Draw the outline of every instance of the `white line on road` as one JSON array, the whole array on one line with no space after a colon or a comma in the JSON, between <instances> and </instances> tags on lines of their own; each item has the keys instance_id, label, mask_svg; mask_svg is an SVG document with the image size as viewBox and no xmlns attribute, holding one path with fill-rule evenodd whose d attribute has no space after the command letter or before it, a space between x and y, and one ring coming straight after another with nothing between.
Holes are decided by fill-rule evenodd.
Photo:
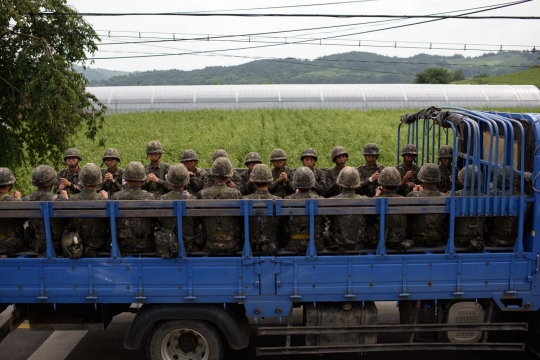
<instances>
[{"instance_id":1,"label":"white line on road","mask_svg":"<svg viewBox=\"0 0 540 360\"><path fill-rule=\"evenodd\" d=\"M86 334L89 331L55 331L43 343L27 360L62 360L66 358Z\"/></svg>"}]
</instances>

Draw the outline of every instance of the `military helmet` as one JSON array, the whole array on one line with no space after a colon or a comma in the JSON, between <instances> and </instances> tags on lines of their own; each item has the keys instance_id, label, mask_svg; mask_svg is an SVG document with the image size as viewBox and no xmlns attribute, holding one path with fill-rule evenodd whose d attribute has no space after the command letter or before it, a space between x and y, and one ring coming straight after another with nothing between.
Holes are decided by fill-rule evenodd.
<instances>
[{"instance_id":1,"label":"military helmet","mask_svg":"<svg viewBox=\"0 0 540 360\"><path fill-rule=\"evenodd\" d=\"M225 177L229 178L233 176L233 172L232 165L228 157L217 157L219 158L215 159L212 165L210 172L213 176Z\"/></svg>"},{"instance_id":2,"label":"military helmet","mask_svg":"<svg viewBox=\"0 0 540 360\"><path fill-rule=\"evenodd\" d=\"M101 170L96 164L92 163L87 163L81 170L79 176L79 184L87 186L98 186L102 184L102 175Z\"/></svg>"},{"instance_id":3,"label":"military helmet","mask_svg":"<svg viewBox=\"0 0 540 360\"><path fill-rule=\"evenodd\" d=\"M481 176L481 173L478 172L478 167L473 165L469 165L465 168L463 168L459 171L458 176L458 181L463 184L464 184L465 172L467 172L467 184L469 187L472 183L472 181L473 171L474 171L475 182L477 178L478 180L478 176Z\"/></svg>"},{"instance_id":4,"label":"military helmet","mask_svg":"<svg viewBox=\"0 0 540 360\"><path fill-rule=\"evenodd\" d=\"M270 162L274 161L283 160L287 160L287 158L286 154L282 149L278 148L275 148L271 153L270 158Z\"/></svg>"},{"instance_id":5,"label":"military helmet","mask_svg":"<svg viewBox=\"0 0 540 360\"><path fill-rule=\"evenodd\" d=\"M407 144L405 145L404 145L401 151L401 156L406 155L418 155L418 152L416 146L412 144Z\"/></svg>"},{"instance_id":6,"label":"military helmet","mask_svg":"<svg viewBox=\"0 0 540 360\"><path fill-rule=\"evenodd\" d=\"M121 161L120 156L120 155L117 149L113 148L110 148L106 149L104 154L102 158L104 163L107 158L113 158L117 160L119 162Z\"/></svg>"},{"instance_id":7,"label":"military helmet","mask_svg":"<svg viewBox=\"0 0 540 360\"><path fill-rule=\"evenodd\" d=\"M215 150L212 156L212 162L213 162L218 158L223 157L228 158L228 156L227 152L223 149L218 149L216 150Z\"/></svg>"},{"instance_id":8,"label":"military helmet","mask_svg":"<svg viewBox=\"0 0 540 360\"><path fill-rule=\"evenodd\" d=\"M293 178L293 184L295 188L304 189L308 189L314 187L316 182L314 174L312 170L307 167L303 166L296 169Z\"/></svg>"},{"instance_id":9,"label":"military helmet","mask_svg":"<svg viewBox=\"0 0 540 360\"><path fill-rule=\"evenodd\" d=\"M425 163L421 168L417 176L419 181L426 183L438 183L441 179L441 174L438 165L437 165L433 163Z\"/></svg>"},{"instance_id":10,"label":"military helmet","mask_svg":"<svg viewBox=\"0 0 540 360\"><path fill-rule=\"evenodd\" d=\"M269 166L265 164L256 164L253 169L250 175L249 180L250 182L259 183L269 183L273 182L273 178L271 170Z\"/></svg>"},{"instance_id":11,"label":"military helmet","mask_svg":"<svg viewBox=\"0 0 540 360\"><path fill-rule=\"evenodd\" d=\"M331 153L332 161L335 162L335 158L340 155L346 155L347 159L348 158L348 154L344 147L340 146L335 146L337 147L334 147Z\"/></svg>"},{"instance_id":12,"label":"military helmet","mask_svg":"<svg viewBox=\"0 0 540 360\"><path fill-rule=\"evenodd\" d=\"M385 167L381 172L379 176L378 182L380 185L389 186L399 186L401 183L401 176L399 172L396 168L392 167Z\"/></svg>"},{"instance_id":13,"label":"military helmet","mask_svg":"<svg viewBox=\"0 0 540 360\"><path fill-rule=\"evenodd\" d=\"M338 186L345 188L354 189L360 187L360 177L358 171L354 167L346 166L340 171L336 182Z\"/></svg>"},{"instance_id":14,"label":"military helmet","mask_svg":"<svg viewBox=\"0 0 540 360\"><path fill-rule=\"evenodd\" d=\"M317 162L318 158L316 151L312 148L307 148L305 149L304 149L301 155L300 160L302 161L304 157L313 157Z\"/></svg>"},{"instance_id":15,"label":"military helmet","mask_svg":"<svg viewBox=\"0 0 540 360\"><path fill-rule=\"evenodd\" d=\"M123 179L127 181L138 181L142 182L146 180L146 172L142 163L135 161L131 161L126 167L124 171Z\"/></svg>"},{"instance_id":16,"label":"military helmet","mask_svg":"<svg viewBox=\"0 0 540 360\"><path fill-rule=\"evenodd\" d=\"M181 162L192 161L198 161L198 157L195 151L191 149L186 149L182 154L181 158Z\"/></svg>"},{"instance_id":17,"label":"military helmet","mask_svg":"<svg viewBox=\"0 0 540 360\"><path fill-rule=\"evenodd\" d=\"M439 148L439 152L438 157L439 159L446 158L452 158L453 156L453 149L452 147L448 145L444 145Z\"/></svg>"},{"instance_id":18,"label":"military helmet","mask_svg":"<svg viewBox=\"0 0 540 360\"><path fill-rule=\"evenodd\" d=\"M369 143L365 145L363 155L380 155L380 150L377 144L373 143Z\"/></svg>"},{"instance_id":19,"label":"military helmet","mask_svg":"<svg viewBox=\"0 0 540 360\"><path fill-rule=\"evenodd\" d=\"M512 172L513 180L514 187L517 183L517 175L516 171L511 168L510 166L507 166L503 168L498 168L497 173L497 187L501 189L502 187L503 173L505 177L505 188L508 189L510 188L510 175Z\"/></svg>"},{"instance_id":20,"label":"military helmet","mask_svg":"<svg viewBox=\"0 0 540 360\"><path fill-rule=\"evenodd\" d=\"M261 164L262 162L261 156L256 152L251 152L246 155L244 164L247 166L248 162L249 163L255 162Z\"/></svg>"},{"instance_id":21,"label":"military helmet","mask_svg":"<svg viewBox=\"0 0 540 360\"><path fill-rule=\"evenodd\" d=\"M81 153L78 149L74 148L70 148L66 150L66 151L63 158L64 162L67 158L71 157L75 157L78 158L79 161L82 161Z\"/></svg>"},{"instance_id":22,"label":"military helmet","mask_svg":"<svg viewBox=\"0 0 540 360\"><path fill-rule=\"evenodd\" d=\"M56 182L57 174L54 168L48 165L40 165L34 169L32 173L32 184L37 187L48 187L54 185Z\"/></svg>"},{"instance_id":23,"label":"military helmet","mask_svg":"<svg viewBox=\"0 0 540 360\"><path fill-rule=\"evenodd\" d=\"M166 180L170 185L179 186L185 186L189 183L190 177L187 168L182 164L177 164L170 167L167 175Z\"/></svg>"},{"instance_id":24,"label":"military helmet","mask_svg":"<svg viewBox=\"0 0 540 360\"><path fill-rule=\"evenodd\" d=\"M157 140L152 140L147 144L146 153L149 154L163 154L164 151L163 148L162 144Z\"/></svg>"},{"instance_id":25,"label":"military helmet","mask_svg":"<svg viewBox=\"0 0 540 360\"><path fill-rule=\"evenodd\" d=\"M2 167L0 169L0 186L4 186L13 184L16 180L16 179L10 169Z\"/></svg>"}]
</instances>

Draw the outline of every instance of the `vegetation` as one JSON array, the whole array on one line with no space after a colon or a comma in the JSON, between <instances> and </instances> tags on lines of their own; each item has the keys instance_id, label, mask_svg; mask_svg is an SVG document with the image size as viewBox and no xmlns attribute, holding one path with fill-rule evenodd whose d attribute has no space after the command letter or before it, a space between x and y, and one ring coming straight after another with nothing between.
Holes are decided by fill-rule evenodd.
<instances>
[{"instance_id":1,"label":"vegetation","mask_svg":"<svg viewBox=\"0 0 540 360\"><path fill-rule=\"evenodd\" d=\"M450 83L453 79L451 72L443 68L430 68L416 74L414 81L415 84L446 84Z\"/></svg>"},{"instance_id":2,"label":"vegetation","mask_svg":"<svg viewBox=\"0 0 540 360\"><path fill-rule=\"evenodd\" d=\"M477 84L500 85L514 85L527 84L534 85L538 88L540 88L540 67L535 66L528 70L524 71L517 72L509 74L497 76L490 76L486 74L466 80L454 82L457 84Z\"/></svg>"}]
</instances>

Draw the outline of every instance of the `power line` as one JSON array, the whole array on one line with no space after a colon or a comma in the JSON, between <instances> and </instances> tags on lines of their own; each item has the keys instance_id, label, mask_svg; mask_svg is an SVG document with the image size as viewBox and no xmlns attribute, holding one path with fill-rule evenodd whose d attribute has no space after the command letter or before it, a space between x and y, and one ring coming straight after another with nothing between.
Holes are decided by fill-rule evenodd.
<instances>
[{"instance_id":1,"label":"power line","mask_svg":"<svg viewBox=\"0 0 540 360\"><path fill-rule=\"evenodd\" d=\"M207 13L211 12L232 11L245 11L256 10L277 9L290 8L309 7L335 5L345 4L352 3L371 2L376 0L357 0L353 1L329 2L325 3L305 4L296 5L280 6L267 7L249 8L232 9L220 10L211 10L193 11L193 13Z\"/></svg>"}]
</instances>

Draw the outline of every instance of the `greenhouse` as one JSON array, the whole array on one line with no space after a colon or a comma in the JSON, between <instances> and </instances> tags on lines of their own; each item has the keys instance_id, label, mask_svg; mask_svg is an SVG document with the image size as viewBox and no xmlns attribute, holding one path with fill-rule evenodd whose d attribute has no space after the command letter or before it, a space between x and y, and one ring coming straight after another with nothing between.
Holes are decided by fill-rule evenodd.
<instances>
[{"instance_id":1,"label":"greenhouse","mask_svg":"<svg viewBox=\"0 0 540 360\"><path fill-rule=\"evenodd\" d=\"M177 86L137 86L115 87L88 87L88 91L93 94L108 107L108 113L117 113L159 111L179 111L205 109L234 109L279 108L296 109L311 108L334 109L390 109L423 108L431 106L451 106L471 108L540 107L540 89L531 85L451 85L403 84L306 84L304 85L229 85Z\"/></svg>"}]
</instances>

